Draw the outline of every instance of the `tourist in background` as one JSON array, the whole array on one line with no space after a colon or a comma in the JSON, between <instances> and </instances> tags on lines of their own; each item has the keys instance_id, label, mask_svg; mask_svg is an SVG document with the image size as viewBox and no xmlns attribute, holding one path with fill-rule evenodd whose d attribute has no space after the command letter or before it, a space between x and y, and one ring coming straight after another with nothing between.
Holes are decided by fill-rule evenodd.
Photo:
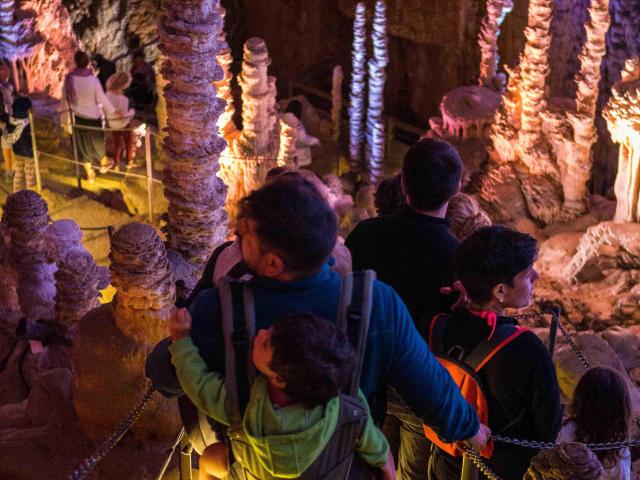
<instances>
[{"instance_id":1,"label":"tourist in background","mask_svg":"<svg viewBox=\"0 0 640 480\"><path fill-rule=\"evenodd\" d=\"M562 427L557 442L571 442L594 443L629 441L632 422L632 414L630 394L627 382L620 373L612 369L604 367L595 367L583 375L577 385L570 405L568 418ZM602 480L629 480L631 476L631 455L629 449L626 447L618 450L603 450L595 452L604 469Z\"/></svg>"},{"instance_id":2,"label":"tourist in background","mask_svg":"<svg viewBox=\"0 0 640 480\"><path fill-rule=\"evenodd\" d=\"M12 106L14 94L14 87L10 80L10 71L6 64L1 63L0 66L0 115L4 116L6 114L7 118L12 114ZM2 142L2 155L4 162L5 175L7 180L12 179L14 168L13 166L14 160L12 147Z\"/></svg>"},{"instance_id":3,"label":"tourist in background","mask_svg":"<svg viewBox=\"0 0 640 480\"><path fill-rule=\"evenodd\" d=\"M83 164L87 181L93 181L95 174L91 165L99 165L101 173L106 173L107 169L113 166L106 157L105 143L102 120L104 114L113 115L117 112L106 96L98 79L89 67L89 58L85 52L77 51L74 57L76 68L66 76L63 88L62 107L63 123L72 123L74 139L79 157Z\"/></svg>"},{"instance_id":4,"label":"tourist in background","mask_svg":"<svg viewBox=\"0 0 640 480\"><path fill-rule=\"evenodd\" d=\"M35 168L33 154L33 148L29 115L32 105L30 99L26 97L19 97L12 103L12 115L10 116L5 113L2 120L5 125L2 132L2 139L3 145L7 145L12 151L14 164L13 189L13 193L26 188L33 188L35 185Z\"/></svg>"},{"instance_id":5,"label":"tourist in background","mask_svg":"<svg viewBox=\"0 0 640 480\"><path fill-rule=\"evenodd\" d=\"M473 197L463 193L458 193L451 199L447 208L446 217L450 224L451 233L460 240L463 240L480 228L492 225L491 219L480 207L477 201Z\"/></svg>"},{"instance_id":6,"label":"tourist in background","mask_svg":"<svg viewBox=\"0 0 640 480\"><path fill-rule=\"evenodd\" d=\"M146 62L143 51L136 51L132 56L132 65L130 71L132 79L131 84L127 90L127 94L131 100L134 108L139 111L150 112L153 107L155 95L155 73L151 65Z\"/></svg>"},{"instance_id":7,"label":"tourist in background","mask_svg":"<svg viewBox=\"0 0 640 480\"><path fill-rule=\"evenodd\" d=\"M124 91L128 88L131 82L131 75L124 72L119 72L111 76L107 81L107 97L117 111L107 116L109 129L121 129L112 132L114 143L114 168L118 168L124 153L127 170L133 167L133 136L130 127L130 122L136 112L129 107L129 99L124 95Z\"/></svg>"}]
</instances>

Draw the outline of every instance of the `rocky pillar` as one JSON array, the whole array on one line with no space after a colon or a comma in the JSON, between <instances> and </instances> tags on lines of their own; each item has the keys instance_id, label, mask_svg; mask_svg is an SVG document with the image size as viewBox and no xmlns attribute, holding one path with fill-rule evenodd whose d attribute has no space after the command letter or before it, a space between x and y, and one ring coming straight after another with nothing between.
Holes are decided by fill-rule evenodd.
<instances>
[{"instance_id":1,"label":"rocky pillar","mask_svg":"<svg viewBox=\"0 0 640 480\"><path fill-rule=\"evenodd\" d=\"M353 29L352 74L350 92L349 122L350 130L350 150L351 170L357 173L363 169L362 160L362 146L364 138L365 93L366 83L366 4L363 2L359 2L356 7Z\"/></svg>"},{"instance_id":2,"label":"rocky pillar","mask_svg":"<svg viewBox=\"0 0 640 480\"><path fill-rule=\"evenodd\" d=\"M485 86L490 88L494 86L494 79L497 73L499 66L498 38L500 34L500 27L506 16L513 8L513 0L487 0L487 12L482 22L478 39L481 52L480 73L479 80L480 86Z\"/></svg>"},{"instance_id":3,"label":"rocky pillar","mask_svg":"<svg viewBox=\"0 0 640 480\"><path fill-rule=\"evenodd\" d=\"M17 276L17 292L19 304L23 315L29 320L50 320L54 318L54 302L55 288L53 274L56 266L48 262L45 241L45 235L49 221L48 208L46 203L36 192L28 190L22 190L7 197L2 219L8 231L10 239L10 264Z\"/></svg>"},{"instance_id":4,"label":"rocky pillar","mask_svg":"<svg viewBox=\"0 0 640 480\"><path fill-rule=\"evenodd\" d=\"M344 76L342 67L340 65L336 65L333 70L332 77L332 92L331 90L332 100L331 118L332 128L332 139L337 142L339 140L341 121L343 99L342 96L342 87Z\"/></svg>"},{"instance_id":5,"label":"rocky pillar","mask_svg":"<svg viewBox=\"0 0 640 480\"><path fill-rule=\"evenodd\" d=\"M296 143L298 135L298 127L301 121L293 114L287 113L281 118L280 141L278 157L278 166L285 166L295 168L295 161Z\"/></svg>"},{"instance_id":6,"label":"rocky pillar","mask_svg":"<svg viewBox=\"0 0 640 480\"><path fill-rule=\"evenodd\" d=\"M215 246L223 241L226 235L226 214L224 210L226 187L216 175L220 153L225 149L225 141L218 136L217 120L225 108L224 101L217 98L213 82L222 78L222 69L217 65L216 56L219 50L219 39L222 21L219 15L219 0L162 0L159 31L160 41L159 49L165 58L162 67L162 76L168 81L164 91L168 117L167 137L163 145L169 162L164 172L165 195L169 201L167 233L169 246L176 251L197 268L201 268Z\"/></svg>"},{"instance_id":7,"label":"rocky pillar","mask_svg":"<svg viewBox=\"0 0 640 480\"><path fill-rule=\"evenodd\" d=\"M229 142L237 131L233 119L235 112L235 108L233 100L232 82L233 76L230 68L233 61L231 50L227 42L224 28L221 28L219 36L219 50L216 55L216 61L223 71L223 77L214 83L217 92L217 96L226 103L225 112L218 118L217 125L219 129L219 134ZM226 10L221 6L219 6L218 14L223 20L223 26L226 14Z\"/></svg>"}]
</instances>

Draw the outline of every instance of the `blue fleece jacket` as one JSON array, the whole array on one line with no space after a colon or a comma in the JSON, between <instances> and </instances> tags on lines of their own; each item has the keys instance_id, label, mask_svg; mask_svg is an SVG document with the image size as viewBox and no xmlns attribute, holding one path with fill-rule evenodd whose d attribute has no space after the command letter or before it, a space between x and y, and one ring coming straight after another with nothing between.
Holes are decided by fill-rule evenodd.
<instances>
[{"instance_id":1,"label":"blue fleece jacket","mask_svg":"<svg viewBox=\"0 0 640 480\"><path fill-rule=\"evenodd\" d=\"M445 441L451 442L469 438L477 433L479 426L475 411L460 394L458 389L445 369L438 363L417 331L405 305L392 288L380 281L374 284L371 318L360 385L362 391L371 405L376 393L385 391L387 385L393 387L408 406ZM337 313L340 293L340 277L325 266L317 273L300 281L284 282L255 277L250 282L255 297L256 329L268 328L284 313L295 311L309 312L334 321ZM201 292L191 305L192 325L192 339L209 369L224 373L224 341L221 327L218 294L216 289L208 289ZM163 341L156 347L147 360L147 375L159 391L168 396L182 394L168 351L169 341Z\"/></svg>"}]
</instances>

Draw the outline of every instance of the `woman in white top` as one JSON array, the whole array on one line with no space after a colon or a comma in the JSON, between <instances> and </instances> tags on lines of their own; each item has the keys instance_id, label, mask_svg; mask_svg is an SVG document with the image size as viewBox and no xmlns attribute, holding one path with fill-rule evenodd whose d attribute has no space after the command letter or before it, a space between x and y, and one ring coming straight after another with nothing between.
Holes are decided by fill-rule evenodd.
<instances>
[{"instance_id":1,"label":"woman in white top","mask_svg":"<svg viewBox=\"0 0 640 480\"><path fill-rule=\"evenodd\" d=\"M632 419L631 403L629 389L627 382L620 373L612 369L604 367L594 367L582 376L574 392L573 398L569 408L569 415L556 440L561 443L568 442L595 443L624 441L629 439ZM604 469L603 480L631 480L631 457L629 449L625 447L617 450L605 450L595 452Z\"/></svg>"},{"instance_id":2,"label":"woman in white top","mask_svg":"<svg viewBox=\"0 0 640 480\"><path fill-rule=\"evenodd\" d=\"M95 175L92 169L92 164L99 164L101 173L105 173L109 165L105 150L104 132L95 129L101 129L103 112L108 115L115 114L115 109L105 94L99 81L89 67L89 58L85 52L77 51L74 57L76 68L66 76L63 91L62 107L64 113L72 113L74 117L74 124L80 128L72 128L78 154L83 163L88 181L92 181ZM92 128L88 129L82 128L83 126Z\"/></svg>"},{"instance_id":3,"label":"woman in white top","mask_svg":"<svg viewBox=\"0 0 640 480\"><path fill-rule=\"evenodd\" d=\"M124 91L131 83L131 75L124 72L118 72L109 77L106 83L107 93L106 95L116 110L115 114L111 114L107 116L109 128L122 130L112 132L115 147L114 158L114 168L117 168L120 163L123 153L126 154L126 167L130 169L133 165L133 139L132 132L129 128L129 124L135 113L135 110L129 108L129 99L124 95Z\"/></svg>"}]
</instances>

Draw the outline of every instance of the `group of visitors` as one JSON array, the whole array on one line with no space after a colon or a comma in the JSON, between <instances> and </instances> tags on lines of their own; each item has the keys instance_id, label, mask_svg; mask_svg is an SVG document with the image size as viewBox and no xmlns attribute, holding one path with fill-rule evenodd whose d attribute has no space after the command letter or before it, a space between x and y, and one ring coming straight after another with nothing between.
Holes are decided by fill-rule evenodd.
<instances>
[{"instance_id":1,"label":"group of visitors","mask_svg":"<svg viewBox=\"0 0 640 480\"><path fill-rule=\"evenodd\" d=\"M132 73L116 71L114 64L100 55L95 55L93 65L85 52L79 51L74 56L75 68L66 76L63 91L61 110L64 124L73 136L78 157L83 164L86 180L92 182L95 177L94 168L98 168L101 173L106 173L107 169L118 168L123 160L126 168L134 167L134 140L131 127L131 121L136 113L130 106L130 96L127 95L137 72L142 69L139 58L141 55L147 82L150 75L148 69L153 75L153 70L144 60L144 55L140 52L134 53ZM114 147L114 160L108 159L106 150L104 130L105 126L111 131Z\"/></svg>"},{"instance_id":2,"label":"group of visitors","mask_svg":"<svg viewBox=\"0 0 640 480\"><path fill-rule=\"evenodd\" d=\"M407 152L400 175L382 183L375 197L380 216L360 222L342 245L337 235L336 216L323 183L313 174L279 168L271 172L265 185L240 201L234 239L215 250L196 289L170 321L170 337L156 346L147 361L147 374L157 389L167 396L187 395L196 407L222 427L221 441L206 448L200 460L201 478L339 478L328 473L354 452L349 478L371 478L372 471L382 478L459 480L463 443L482 453L488 466L504 480L523 479L537 450L489 440L491 433L535 441L615 441L628 438L630 421L629 391L618 373L604 368L593 369L580 381L564 424L557 380L550 354L542 342L507 312L529 306L538 274L534 266L538 248L534 237L502 226L493 226L472 198L460 193L463 166L456 150L445 142L426 138ZM378 278L364 296L368 321L360 364L351 322L361 322L362 314L351 315L345 331L340 312L347 306L341 274L351 268L355 271L374 269ZM253 303L244 307L245 316L256 322L238 335L228 333L227 277L241 280ZM630 478L630 456L627 449L597 453L605 478ZM259 373L244 394L246 402L238 410L240 376L229 379L229 363L240 357L249 359L247 370ZM355 413L365 411L357 429L343 429L345 386L359 377L359 390L350 397ZM452 364L469 366L461 383ZM607 411L607 423L594 420L594 410ZM478 386L471 396L468 381ZM245 323L233 317L234 328ZM338 270L335 256L343 258Z\"/></svg>"}]
</instances>

